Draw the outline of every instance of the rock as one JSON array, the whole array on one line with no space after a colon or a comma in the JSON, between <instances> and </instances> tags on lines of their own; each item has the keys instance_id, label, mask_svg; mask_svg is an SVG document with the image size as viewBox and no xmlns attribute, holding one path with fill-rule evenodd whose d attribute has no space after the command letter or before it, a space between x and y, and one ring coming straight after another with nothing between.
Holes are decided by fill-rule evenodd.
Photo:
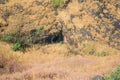
<instances>
[{"instance_id":1,"label":"rock","mask_svg":"<svg viewBox=\"0 0 120 80\"><path fill-rule=\"evenodd\" d=\"M120 30L120 21L115 21L114 23L113 21L113 26L115 26L115 28Z\"/></svg>"},{"instance_id":2,"label":"rock","mask_svg":"<svg viewBox=\"0 0 120 80\"><path fill-rule=\"evenodd\" d=\"M6 4L8 1L9 0L0 0L0 4Z\"/></svg>"},{"instance_id":3,"label":"rock","mask_svg":"<svg viewBox=\"0 0 120 80\"><path fill-rule=\"evenodd\" d=\"M5 67L2 65L0 65L0 69L3 68Z\"/></svg>"},{"instance_id":4,"label":"rock","mask_svg":"<svg viewBox=\"0 0 120 80\"><path fill-rule=\"evenodd\" d=\"M78 0L79 3L85 2L87 0Z\"/></svg>"},{"instance_id":5,"label":"rock","mask_svg":"<svg viewBox=\"0 0 120 80\"><path fill-rule=\"evenodd\" d=\"M68 7L66 6L73 0L64 0L64 7Z\"/></svg>"},{"instance_id":6,"label":"rock","mask_svg":"<svg viewBox=\"0 0 120 80\"><path fill-rule=\"evenodd\" d=\"M42 2L41 2L37 0L35 2L38 6L42 5Z\"/></svg>"},{"instance_id":7,"label":"rock","mask_svg":"<svg viewBox=\"0 0 120 80\"><path fill-rule=\"evenodd\" d=\"M67 4L73 0L65 0L64 3Z\"/></svg>"},{"instance_id":8,"label":"rock","mask_svg":"<svg viewBox=\"0 0 120 80\"><path fill-rule=\"evenodd\" d=\"M94 77L93 76L92 80L104 80L104 78L102 76L98 75Z\"/></svg>"},{"instance_id":9,"label":"rock","mask_svg":"<svg viewBox=\"0 0 120 80\"><path fill-rule=\"evenodd\" d=\"M32 29L30 32L30 36L33 37L31 36L35 36L37 30L36 29Z\"/></svg>"},{"instance_id":10,"label":"rock","mask_svg":"<svg viewBox=\"0 0 120 80\"><path fill-rule=\"evenodd\" d=\"M32 43L34 44L38 44L38 43L42 44L46 44L57 43L64 40L63 39L62 31L58 32L60 33L49 34L43 33L42 35L38 35L34 34L35 35L31 37L32 39Z\"/></svg>"},{"instance_id":11,"label":"rock","mask_svg":"<svg viewBox=\"0 0 120 80\"><path fill-rule=\"evenodd\" d=\"M46 39L46 43L57 43L61 41L63 41L63 35L61 30L59 33L51 34L53 35L48 35L48 37Z\"/></svg>"}]
</instances>

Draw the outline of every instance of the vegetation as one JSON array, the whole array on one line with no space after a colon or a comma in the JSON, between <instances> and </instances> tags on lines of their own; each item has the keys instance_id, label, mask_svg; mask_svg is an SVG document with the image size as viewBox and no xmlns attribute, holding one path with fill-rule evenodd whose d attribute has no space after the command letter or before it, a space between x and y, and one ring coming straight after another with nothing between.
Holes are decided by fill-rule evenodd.
<instances>
[{"instance_id":1,"label":"vegetation","mask_svg":"<svg viewBox=\"0 0 120 80\"><path fill-rule=\"evenodd\" d=\"M89 46L85 46L87 47L82 50L84 54L85 53L89 55L92 55L100 57L103 57L108 55L106 52L97 50L97 49Z\"/></svg>"},{"instance_id":2,"label":"vegetation","mask_svg":"<svg viewBox=\"0 0 120 80\"><path fill-rule=\"evenodd\" d=\"M17 44L16 42L12 48L14 51L17 51L22 49L22 46L20 42L17 42Z\"/></svg>"},{"instance_id":3,"label":"vegetation","mask_svg":"<svg viewBox=\"0 0 120 80\"><path fill-rule=\"evenodd\" d=\"M11 42L13 43L16 42L16 38L11 34L5 34L4 36L0 38L0 41Z\"/></svg>"},{"instance_id":4,"label":"vegetation","mask_svg":"<svg viewBox=\"0 0 120 80\"><path fill-rule=\"evenodd\" d=\"M44 29L44 26L42 25L40 25L37 30L36 33L38 35L42 33Z\"/></svg>"},{"instance_id":5,"label":"vegetation","mask_svg":"<svg viewBox=\"0 0 120 80\"><path fill-rule=\"evenodd\" d=\"M120 27L119 21L120 23L120 0L0 0L0 80L8 80L6 79L13 80L55 80L88 80L92 78L95 80L120 80L119 76L120 72L120 67L117 67L120 62L120 47L119 45ZM112 68L118 68L114 70L114 71L110 73L107 72L114 69Z\"/></svg>"},{"instance_id":6,"label":"vegetation","mask_svg":"<svg viewBox=\"0 0 120 80\"><path fill-rule=\"evenodd\" d=\"M22 66L21 62L22 62L22 60L20 60L20 56L16 54L14 54L13 52L10 51L8 51L8 48L7 47L5 48L5 51L3 47L6 46L6 45L3 46L3 45L0 46L0 76L5 73L14 73L16 71L22 70L23 68L20 67ZM6 44L7 44L7 43ZM21 64L21 65L20 64ZM5 79L4 79L5 80Z\"/></svg>"},{"instance_id":7,"label":"vegetation","mask_svg":"<svg viewBox=\"0 0 120 80\"><path fill-rule=\"evenodd\" d=\"M99 57L104 57L116 54L119 52L115 49L113 49L105 44L101 44L97 42L88 41L85 43L83 43L81 52L82 52L83 55L87 54L85 55L91 55Z\"/></svg>"},{"instance_id":8,"label":"vegetation","mask_svg":"<svg viewBox=\"0 0 120 80\"><path fill-rule=\"evenodd\" d=\"M120 66L118 66L116 70L110 73L110 75L105 77L105 80L120 80Z\"/></svg>"},{"instance_id":9,"label":"vegetation","mask_svg":"<svg viewBox=\"0 0 120 80\"><path fill-rule=\"evenodd\" d=\"M8 42L9 43L13 43L14 44L12 48L14 51L22 50L22 43L21 43L19 38L15 35L14 36L15 32L14 34L9 33L11 34L5 34L2 38L1 36L0 41Z\"/></svg>"},{"instance_id":10,"label":"vegetation","mask_svg":"<svg viewBox=\"0 0 120 80\"><path fill-rule=\"evenodd\" d=\"M97 52L95 55L95 56L102 57L109 55L105 52Z\"/></svg>"},{"instance_id":11,"label":"vegetation","mask_svg":"<svg viewBox=\"0 0 120 80\"><path fill-rule=\"evenodd\" d=\"M19 39L20 33L9 33L7 34L6 34L1 37L0 36L0 41L8 42L9 43L13 43L13 45L12 49L15 51L24 50L23 47L26 48L23 46L25 46L27 45L23 43L25 43L23 40L22 42L20 37ZM42 26L41 24L36 31L35 34L35 35L39 35L43 32L44 28L43 24ZM31 42L32 38L30 37L29 41Z\"/></svg>"},{"instance_id":12,"label":"vegetation","mask_svg":"<svg viewBox=\"0 0 120 80\"><path fill-rule=\"evenodd\" d=\"M55 8L63 6L64 2L64 0L51 0L51 2L54 8L55 6Z\"/></svg>"}]
</instances>

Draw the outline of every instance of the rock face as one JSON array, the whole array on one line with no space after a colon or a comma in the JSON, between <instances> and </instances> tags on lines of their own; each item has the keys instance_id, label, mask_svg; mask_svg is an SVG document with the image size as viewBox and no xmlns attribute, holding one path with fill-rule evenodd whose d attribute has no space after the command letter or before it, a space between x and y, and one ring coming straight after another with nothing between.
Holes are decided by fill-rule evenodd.
<instances>
[{"instance_id":1,"label":"rock face","mask_svg":"<svg viewBox=\"0 0 120 80\"><path fill-rule=\"evenodd\" d=\"M111 1L103 0L102 2L98 0L92 1L82 1L85 3L79 3L83 0L78 0L78 5L77 2L77 1L72 2L74 3L69 4L68 8L68 12L65 13L69 15L69 17L67 18L63 18L64 22L65 22L66 28L66 32L64 36L66 36L69 43L75 45L77 45L77 48L80 44L80 46L84 45L82 43L85 41L96 41L102 43L108 44L110 46L115 48L120 49L120 20L120 16L118 16L120 10L119 10L120 8L117 6L120 1ZM76 12L71 9L73 8L72 6L74 5L77 4L74 8L75 11L76 8ZM66 21L64 20L68 19L68 21ZM59 16L63 16L63 13L62 15Z\"/></svg>"},{"instance_id":2,"label":"rock face","mask_svg":"<svg viewBox=\"0 0 120 80\"><path fill-rule=\"evenodd\" d=\"M22 1L12 2L7 3L9 4L1 5L0 8L0 35L6 34L12 32L20 32L21 35L25 41L25 42L29 43L31 40L33 44L42 43L50 43L63 41L63 40L67 42L67 43L77 47L82 46L85 41L96 41L102 43L107 44L110 46L120 50L120 15L119 17L120 11L120 1L118 0L117 1L113 0L110 1L108 0L66 0L64 4L67 4L66 8L54 9L51 4L49 0L31 0L27 1L23 0ZM38 34L36 34L38 30L39 26L40 26L42 25L44 26L44 30ZM0 1L2 4L7 2L2 0Z\"/></svg>"}]
</instances>

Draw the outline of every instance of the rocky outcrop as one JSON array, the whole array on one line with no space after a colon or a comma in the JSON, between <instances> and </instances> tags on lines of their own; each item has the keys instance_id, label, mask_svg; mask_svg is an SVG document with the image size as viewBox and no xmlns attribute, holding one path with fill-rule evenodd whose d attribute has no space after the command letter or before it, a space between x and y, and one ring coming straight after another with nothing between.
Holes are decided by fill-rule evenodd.
<instances>
[{"instance_id":1,"label":"rocky outcrop","mask_svg":"<svg viewBox=\"0 0 120 80\"><path fill-rule=\"evenodd\" d=\"M119 49L120 49L120 23L119 25L120 20L120 16L118 16L120 7L116 6L117 4L118 6L119 1L105 1L103 0L103 2L97 0L95 1L91 1L91 4L87 5L90 2L88 1L84 1L84 3L79 3L79 1L78 0L78 4L73 2L68 7L68 11L70 11L65 13L69 15L69 17L67 18L63 18L63 19L65 22L66 30L66 31L65 35L68 41L68 43L75 45L77 47L82 46L85 41L96 41L102 43L107 44L112 47ZM78 12L74 13L71 11L73 7L72 6L74 5L76 4L79 6L74 7ZM66 22L65 20L69 19ZM61 16L64 14L60 15Z\"/></svg>"},{"instance_id":2,"label":"rocky outcrop","mask_svg":"<svg viewBox=\"0 0 120 80\"><path fill-rule=\"evenodd\" d=\"M0 15L1 13L0 20L0 35L6 34L7 33L14 32L14 33L18 32L20 33L23 40L22 41L27 43L28 45L30 40L33 44L44 43L52 43L57 42L64 41L69 44L73 45L76 47L82 46L85 41L95 41L106 44L117 49L120 49L120 15L119 17L120 11L120 1L116 1L112 0L111 1L107 0L73 0L75 1L67 0L65 2L66 8L54 9L49 0L32 0L26 1L22 0L24 1L10 3L0 6ZM39 26L40 26L43 25L44 29L39 31ZM37 31L41 33L38 34Z\"/></svg>"}]
</instances>

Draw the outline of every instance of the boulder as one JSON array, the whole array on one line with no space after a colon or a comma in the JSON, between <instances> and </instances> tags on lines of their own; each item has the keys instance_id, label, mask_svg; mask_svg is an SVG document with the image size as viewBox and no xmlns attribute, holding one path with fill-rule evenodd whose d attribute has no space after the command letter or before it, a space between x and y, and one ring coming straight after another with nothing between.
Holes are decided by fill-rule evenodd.
<instances>
[{"instance_id":1,"label":"boulder","mask_svg":"<svg viewBox=\"0 0 120 80\"><path fill-rule=\"evenodd\" d=\"M91 79L94 80L105 80L102 76L98 75L96 76L95 76Z\"/></svg>"}]
</instances>

